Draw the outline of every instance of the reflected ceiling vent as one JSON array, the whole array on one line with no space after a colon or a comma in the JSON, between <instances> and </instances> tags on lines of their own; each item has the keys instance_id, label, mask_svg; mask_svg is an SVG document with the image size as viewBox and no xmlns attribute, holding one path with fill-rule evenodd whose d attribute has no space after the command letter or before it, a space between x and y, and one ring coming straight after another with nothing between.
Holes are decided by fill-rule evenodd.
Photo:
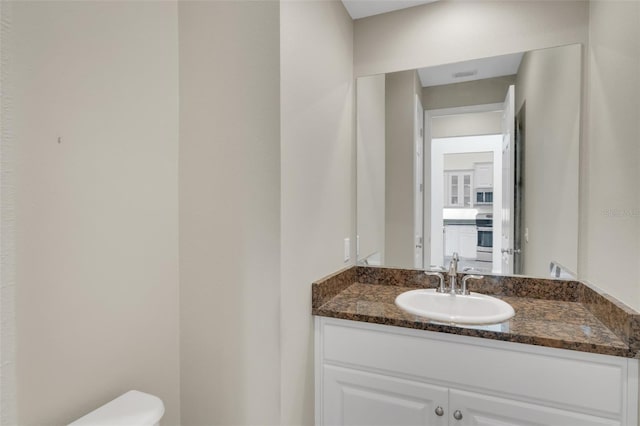
<instances>
[{"instance_id":1,"label":"reflected ceiling vent","mask_svg":"<svg viewBox=\"0 0 640 426\"><path fill-rule=\"evenodd\" d=\"M475 76L478 72L478 70L476 69L474 70L462 71L453 73L452 76L454 78L463 78Z\"/></svg>"}]
</instances>

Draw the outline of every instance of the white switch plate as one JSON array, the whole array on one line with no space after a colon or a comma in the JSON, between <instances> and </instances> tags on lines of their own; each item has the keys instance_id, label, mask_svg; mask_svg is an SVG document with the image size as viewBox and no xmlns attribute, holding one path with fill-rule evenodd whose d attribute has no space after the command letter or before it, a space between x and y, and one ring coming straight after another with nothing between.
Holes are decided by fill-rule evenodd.
<instances>
[{"instance_id":1,"label":"white switch plate","mask_svg":"<svg viewBox=\"0 0 640 426\"><path fill-rule=\"evenodd\" d=\"M345 238L344 241L344 262L348 262L350 259L350 238Z\"/></svg>"}]
</instances>

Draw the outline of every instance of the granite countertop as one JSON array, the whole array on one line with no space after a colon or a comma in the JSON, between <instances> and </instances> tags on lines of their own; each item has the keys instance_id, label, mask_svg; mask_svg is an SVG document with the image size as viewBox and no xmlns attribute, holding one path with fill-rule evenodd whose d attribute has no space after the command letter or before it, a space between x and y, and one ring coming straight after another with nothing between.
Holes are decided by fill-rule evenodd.
<instances>
[{"instance_id":1,"label":"granite countertop","mask_svg":"<svg viewBox=\"0 0 640 426\"><path fill-rule=\"evenodd\" d=\"M483 279L469 283L471 291L489 294L510 303L516 312L513 318L501 324L486 326L445 325L401 310L394 303L396 296L406 291L418 288L435 288L438 283L437 278L424 275L423 271L355 266L327 277L313 284L312 306L314 315L485 338L632 358L637 358L640 353L640 315L611 297L584 283L575 281L498 276L487 276Z\"/></svg>"}]
</instances>

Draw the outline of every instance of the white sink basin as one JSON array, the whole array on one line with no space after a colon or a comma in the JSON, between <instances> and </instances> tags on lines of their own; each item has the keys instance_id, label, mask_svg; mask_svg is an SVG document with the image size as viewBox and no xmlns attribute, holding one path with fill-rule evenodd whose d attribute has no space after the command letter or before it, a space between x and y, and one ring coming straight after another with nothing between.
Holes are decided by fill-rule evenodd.
<instances>
[{"instance_id":1,"label":"white sink basin","mask_svg":"<svg viewBox=\"0 0 640 426\"><path fill-rule=\"evenodd\" d=\"M447 293L439 293L432 289L419 289L405 292L399 295L395 300L396 305L404 311L439 322L459 324L493 324L505 321L513 317L515 313L511 305L497 298L473 292L469 295L451 295Z\"/></svg>"}]
</instances>

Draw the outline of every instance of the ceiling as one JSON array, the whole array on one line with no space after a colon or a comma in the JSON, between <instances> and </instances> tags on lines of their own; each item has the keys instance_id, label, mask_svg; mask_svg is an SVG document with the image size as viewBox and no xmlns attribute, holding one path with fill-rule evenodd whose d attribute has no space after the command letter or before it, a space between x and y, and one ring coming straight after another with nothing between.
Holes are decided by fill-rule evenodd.
<instances>
[{"instance_id":1,"label":"ceiling","mask_svg":"<svg viewBox=\"0 0 640 426\"><path fill-rule=\"evenodd\" d=\"M434 2L439 0L342 0L343 3L348 12L353 19L357 19L411 7Z\"/></svg>"},{"instance_id":2,"label":"ceiling","mask_svg":"<svg viewBox=\"0 0 640 426\"><path fill-rule=\"evenodd\" d=\"M436 86L490 78L517 74L524 52L519 53L486 58L419 69L418 71L423 87Z\"/></svg>"}]
</instances>

